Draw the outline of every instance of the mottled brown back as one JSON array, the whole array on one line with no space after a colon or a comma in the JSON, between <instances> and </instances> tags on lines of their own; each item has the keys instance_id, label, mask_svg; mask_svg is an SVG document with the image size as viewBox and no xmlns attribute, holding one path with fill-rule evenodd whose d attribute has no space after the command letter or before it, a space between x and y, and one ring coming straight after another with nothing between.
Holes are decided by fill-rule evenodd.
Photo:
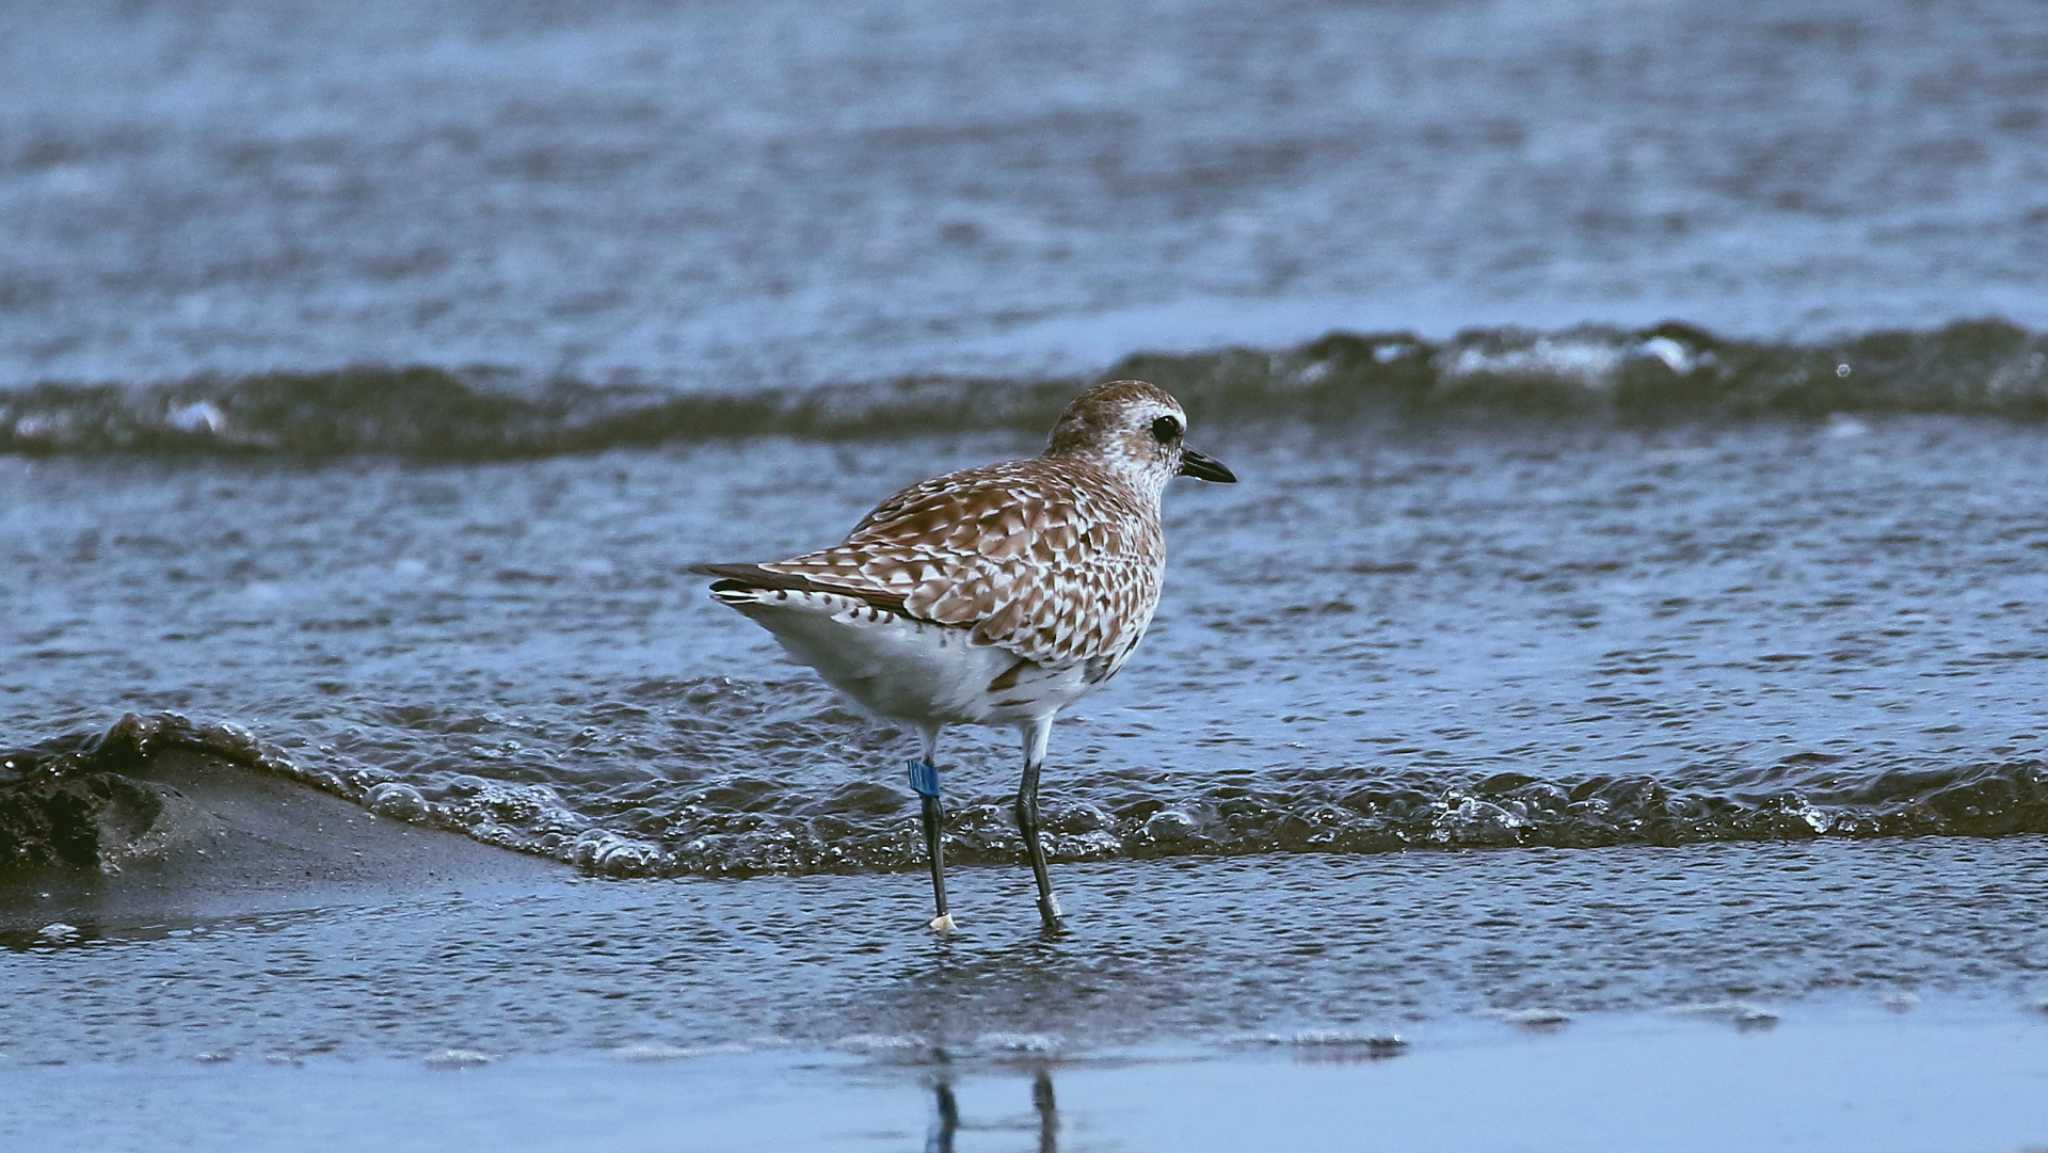
<instances>
[{"instance_id":1,"label":"mottled brown back","mask_svg":"<svg viewBox=\"0 0 2048 1153\"><path fill-rule=\"evenodd\" d=\"M965 470L922 482L893 495L866 516L842 544L760 567L847 591L870 591L901 602L900 612L921 620L971 629L975 640L1054 668L1097 659L1120 665L1149 625L1159 597L1165 547L1155 508L1126 482L1089 460L1046 457Z\"/></svg>"}]
</instances>

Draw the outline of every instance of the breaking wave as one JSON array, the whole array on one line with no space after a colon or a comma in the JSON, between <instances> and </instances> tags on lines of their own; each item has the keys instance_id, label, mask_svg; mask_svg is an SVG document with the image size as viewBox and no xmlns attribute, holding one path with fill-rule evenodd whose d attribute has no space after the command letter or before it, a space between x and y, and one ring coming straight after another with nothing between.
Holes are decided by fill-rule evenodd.
<instances>
[{"instance_id":1,"label":"breaking wave","mask_svg":"<svg viewBox=\"0 0 2048 1153\"><path fill-rule=\"evenodd\" d=\"M1214 783L1187 795L1137 795L1109 805L1050 801L1045 817L1057 860L1240 855L1272 852L1365 853L1442 848L1545 846L1557 848L1957 835L1986 837L2048 832L2048 760L1979 760L1946 768L1855 775L1838 766L1803 782L1789 765L1786 786L1739 791L1691 788L1641 775L1597 775L1556 782L1511 773L1464 781L1450 774L1325 773L1262 790ZM106 734L64 737L0 756L0 868L94 864L97 836L164 837L150 822L176 818L132 784L165 754L195 754L229 766L287 776L361 804L382 816L447 829L490 843L617 876L777 874L900 870L921 867L921 840L910 795L833 816L815 816L830 797L782 796L772 809L711 803L700 786L673 785L681 808L597 817L576 812L546 787L477 780L442 789L307 769L231 725L196 724L174 714L125 717ZM948 858L980 863L1019 862L1023 853L1004 798L961 798L948 817Z\"/></svg>"},{"instance_id":2,"label":"breaking wave","mask_svg":"<svg viewBox=\"0 0 2048 1153\"><path fill-rule=\"evenodd\" d=\"M1130 355L1101 376L1140 376L1174 388L1204 420L1325 420L1346 415L1487 413L1640 419L1903 412L1977 414L2034 420L2048 417L2048 336L1991 319L1923 331L1880 331L1829 342L1762 342L1727 339L1677 322L1646 329L1474 330L1437 343L1410 335L1335 333L1293 349ZM0 453L264 455L313 458L365 452L436 461L506 459L764 435L833 439L1010 428L1039 430L1080 381L939 377L735 394L666 391L645 385L531 379L516 370L373 366L196 379L154 384L43 383L0 393Z\"/></svg>"}]
</instances>

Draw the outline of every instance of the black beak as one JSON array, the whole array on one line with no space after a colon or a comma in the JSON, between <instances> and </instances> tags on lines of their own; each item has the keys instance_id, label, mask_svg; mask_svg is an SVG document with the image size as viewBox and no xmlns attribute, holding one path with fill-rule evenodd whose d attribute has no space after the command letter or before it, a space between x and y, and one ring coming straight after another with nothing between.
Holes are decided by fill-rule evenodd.
<instances>
[{"instance_id":1,"label":"black beak","mask_svg":"<svg viewBox=\"0 0 2048 1153\"><path fill-rule=\"evenodd\" d=\"M1237 479L1233 472L1217 460L1190 448L1183 447L1180 474L1215 483L1235 483Z\"/></svg>"}]
</instances>

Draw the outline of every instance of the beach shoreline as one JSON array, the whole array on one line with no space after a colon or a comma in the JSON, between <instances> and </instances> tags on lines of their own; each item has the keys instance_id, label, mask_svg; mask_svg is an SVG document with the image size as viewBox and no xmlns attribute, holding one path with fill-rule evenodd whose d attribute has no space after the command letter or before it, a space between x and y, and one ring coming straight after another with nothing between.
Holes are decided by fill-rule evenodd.
<instances>
[{"instance_id":1,"label":"beach shoreline","mask_svg":"<svg viewBox=\"0 0 2048 1153\"><path fill-rule=\"evenodd\" d=\"M10 991L8 1039L0 1047L0 1146L58 1151L318 1147L341 1149L1079 1149L1729 1147L2020 1150L2048 1139L2048 986L2036 961L2048 946L2036 919L2048 837L1307 855L1068 863L1059 872L1074 931L1057 939L1039 933L1020 870L967 866L953 880L962 931L942 940L921 929L923 890L911 874L609 880L373 815L305 786L171 754L151 774L226 825L247 854L177 855L66 890L14 891L0 907L0 979Z\"/></svg>"},{"instance_id":2,"label":"beach shoreline","mask_svg":"<svg viewBox=\"0 0 2048 1153\"><path fill-rule=\"evenodd\" d=\"M216 755L174 748L133 757L97 756L58 772L0 783L0 814L10 822L15 855L37 864L0 871L0 936L37 931L52 923L87 924L113 929L174 919L202 920L538 883L573 875L559 863L490 846L459 834L380 817L361 806L284 777Z\"/></svg>"}]
</instances>

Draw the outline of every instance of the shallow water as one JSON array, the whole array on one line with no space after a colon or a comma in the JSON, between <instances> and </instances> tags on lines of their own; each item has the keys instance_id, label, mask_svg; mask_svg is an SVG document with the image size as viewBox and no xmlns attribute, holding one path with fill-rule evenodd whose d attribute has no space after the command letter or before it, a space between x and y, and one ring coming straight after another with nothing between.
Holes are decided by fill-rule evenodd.
<instances>
[{"instance_id":1,"label":"shallow water","mask_svg":"<svg viewBox=\"0 0 2048 1153\"><path fill-rule=\"evenodd\" d=\"M1507 1130L1522 1148L1574 1145L1632 1148L1654 1133L1659 1148L1710 1153L1729 1148L1796 1151L1845 1143L1877 1151L2032 1148L2048 1125L2033 1091L2048 1068L2038 1023L1968 1003L1903 1016L1855 1006L1780 1029L1740 1031L1687 1021L1589 1020L1564 1033L1512 1033L1490 1022L1445 1030L1394 1061L1258 1050L1196 1059L1170 1050L1100 1061L1023 1058L992 1065L865 1066L830 1054L583 1054L485 1064L313 1060L23 1069L0 1083L0 1136L55 1153L247 1148L253 1142L403 1152L515 1146L526 1150L926 1150L931 1153L1034 1149L1039 1153L1171 1149L1231 1152L1248 1148L1497 1150Z\"/></svg>"},{"instance_id":2,"label":"shallow water","mask_svg":"<svg viewBox=\"0 0 2048 1153\"><path fill-rule=\"evenodd\" d=\"M1315 430L1290 421L1196 433L1246 479L1232 488L1184 485L1170 496L1167 600L1136 662L1056 726L1046 814L1059 859L1448 845L1606 843L2048 830L2048 749L2039 706L2048 666L2048 484L2034 427L1951 417L1622 428L1597 423L1351 422ZM1032 449L1021 437L829 443L755 440L457 468L356 459L317 467L0 459L7 598L20 655L0 697L7 732L92 737L116 711L173 710L246 727L281 767L397 815L621 873L804 871L909 867L920 855L902 738L858 715L681 571L692 560L777 557L837 538L877 494L941 468ZM1006 803L1020 759L1006 734L962 730L947 743L955 860L1017 859Z\"/></svg>"},{"instance_id":3,"label":"shallow water","mask_svg":"<svg viewBox=\"0 0 2048 1153\"><path fill-rule=\"evenodd\" d=\"M286 1058L357 1061L465 1050L504 1059L577 1053L806 1051L917 1065L1101 1058L1163 1045L1202 1054L1273 1050L1356 1058L1398 1052L1374 1040L1398 1034L1419 1042L1476 1019L1513 1027L1603 1013L1668 1015L1746 1029L1830 1013L1830 1005L1911 1007L1915 998L1992 1007L2015 1023L2031 1022L2047 989L2039 962L2048 931L2033 911L2048 894L2048 837L1321 856L1292 855L1077 864L1061 871L1072 931L1054 939L1041 935L1028 872L1005 868L960 868L949 886L961 931L941 940L924 931L928 895L912 878L868 875L490 885L252 915L100 924L88 907L17 908L0 940L0 975L13 995L4 1061L21 1067ZM60 917L77 932L57 937L43 930Z\"/></svg>"}]
</instances>

